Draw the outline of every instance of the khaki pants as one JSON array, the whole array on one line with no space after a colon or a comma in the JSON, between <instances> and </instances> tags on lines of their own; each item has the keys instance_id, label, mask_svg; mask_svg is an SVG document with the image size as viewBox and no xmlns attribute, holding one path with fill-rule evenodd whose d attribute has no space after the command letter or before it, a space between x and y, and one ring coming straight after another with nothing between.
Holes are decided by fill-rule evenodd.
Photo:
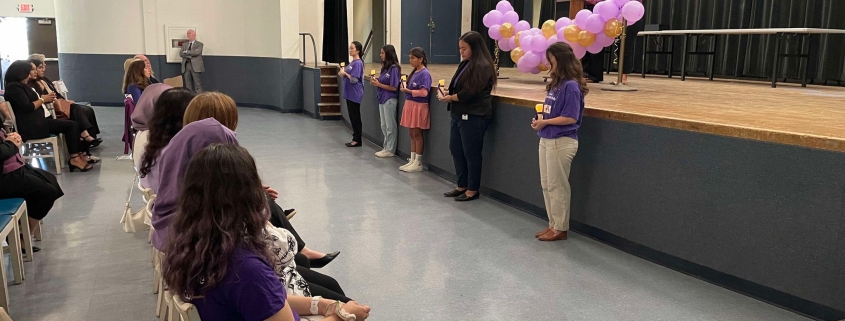
<instances>
[{"instance_id":1,"label":"khaki pants","mask_svg":"<svg viewBox=\"0 0 845 321\"><path fill-rule=\"evenodd\" d=\"M541 183L550 227L559 231L567 231L569 227L569 222L571 199L571 190L569 180L570 169L572 161L577 152L578 146L578 141L568 137L562 137L555 139L549 139L541 138L539 145L539 159Z\"/></svg>"}]
</instances>

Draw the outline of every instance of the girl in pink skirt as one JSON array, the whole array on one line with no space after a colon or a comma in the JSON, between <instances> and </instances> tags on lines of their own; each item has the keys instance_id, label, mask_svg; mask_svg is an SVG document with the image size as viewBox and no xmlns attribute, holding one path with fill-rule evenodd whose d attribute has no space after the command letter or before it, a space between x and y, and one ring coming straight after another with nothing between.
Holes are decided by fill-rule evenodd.
<instances>
[{"instance_id":1,"label":"girl in pink skirt","mask_svg":"<svg viewBox=\"0 0 845 321\"><path fill-rule=\"evenodd\" d=\"M420 172L423 170L422 161L422 157L424 149L424 144L422 131L430 128L429 96L429 92L432 82L432 78L427 68L427 61L426 54L422 48L416 47L410 50L409 55L410 64L413 68L408 79L407 83L401 90L405 95L405 102L400 124L409 129L411 144L411 157L408 164L400 167L400 170L407 172Z\"/></svg>"}]
</instances>

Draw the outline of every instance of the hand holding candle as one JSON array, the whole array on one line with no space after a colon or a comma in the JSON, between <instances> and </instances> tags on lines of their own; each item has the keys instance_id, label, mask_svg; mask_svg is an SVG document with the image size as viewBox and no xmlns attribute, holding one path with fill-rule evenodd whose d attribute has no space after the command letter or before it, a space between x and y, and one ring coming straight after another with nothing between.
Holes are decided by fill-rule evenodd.
<instances>
[{"instance_id":1,"label":"hand holding candle","mask_svg":"<svg viewBox=\"0 0 845 321\"><path fill-rule=\"evenodd\" d=\"M539 120L543 120L544 118L543 114L544 112L544 105L542 104L536 104L535 108L536 114L536 119Z\"/></svg>"},{"instance_id":2,"label":"hand holding candle","mask_svg":"<svg viewBox=\"0 0 845 321\"><path fill-rule=\"evenodd\" d=\"M401 80L401 86L406 88L407 87L406 83L407 85L407 77L406 75L402 75Z\"/></svg>"},{"instance_id":3,"label":"hand holding candle","mask_svg":"<svg viewBox=\"0 0 845 321\"><path fill-rule=\"evenodd\" d=\"M444 92L443 88L445 85L445 80L441 79L438 84L438 89L441 96L446 96L445 92Z\"/></svg>"}]
</instances>

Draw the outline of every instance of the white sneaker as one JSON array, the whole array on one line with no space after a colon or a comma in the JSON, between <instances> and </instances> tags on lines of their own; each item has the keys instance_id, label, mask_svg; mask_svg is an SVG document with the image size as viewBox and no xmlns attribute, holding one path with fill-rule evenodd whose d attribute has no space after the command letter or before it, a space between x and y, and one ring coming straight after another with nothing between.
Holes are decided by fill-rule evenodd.
<instances>
[{"instance_id":1,"label":"white sneaker","mask_svg":"<svg viewBox=\"0 0 845 321\"><path fill-rule=\"evenodd\" d=\"M382 158L390 158L395 156L395 154L386 150L383 150L375 154L377 157Z\"/></svg>"},{"instance_id":2,"label":"white sneaker","mask_svg":"<svg viewBox=\"0 0 845 321\"><path fill-rule=\"evenodd\" d=\"M412 173L417 172L422 172L424 169L421 163L415 160L415 161L403 169L404 172Z\"/></svg>"},{"instance_id":3,"label":"white sneaker","mask_svg":"<svg viewBox=\"0 0 845 321\"><path fill-rule=\"evenodd\" d=\"M405 171L406 168L410 166L415 162L416 156L416 155L412 153L411 158L408 159L409 162L399 168L401 171Z\"/></svg>"}]
</instances>

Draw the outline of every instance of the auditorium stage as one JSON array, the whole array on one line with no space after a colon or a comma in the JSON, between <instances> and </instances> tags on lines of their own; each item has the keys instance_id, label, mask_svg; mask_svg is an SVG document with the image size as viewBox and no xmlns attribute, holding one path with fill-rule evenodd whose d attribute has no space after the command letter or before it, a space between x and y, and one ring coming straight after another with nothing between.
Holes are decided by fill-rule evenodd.
<instances>
[{"instance_id":1,"label":"auditorium stage","mask_svg":"<svg viewBox=\"0 0 845 321\"><path fill-rule=\"evenodd\" d=\"M608 92L599 89L609 86L606 82L616 79L616 74L605 75L605 83L590 84L591 91L586 100L586 116L754 140L834 151L845 152L845 87L811 86L804 88L797 84L782 84L777 88L771 88L766 81L749 81L726 79L710 81L705 78L687 77L687 81L660 75L648 75L646 79L634 74L629 77L629 84L640 90L636 92ZM501 79L494 94L504 103L520 106L532 107L545 97L545 86L542 75L523 74L512 68L501 68L501 76L510 79ZM445 79L448 83L458 65L429 65L435 85L439 79ZM376 64L366 64L365 74L381 67ZM411 69L410 65L403 65L403 73L407 74Z\"/></svg>"}]
</instances>

